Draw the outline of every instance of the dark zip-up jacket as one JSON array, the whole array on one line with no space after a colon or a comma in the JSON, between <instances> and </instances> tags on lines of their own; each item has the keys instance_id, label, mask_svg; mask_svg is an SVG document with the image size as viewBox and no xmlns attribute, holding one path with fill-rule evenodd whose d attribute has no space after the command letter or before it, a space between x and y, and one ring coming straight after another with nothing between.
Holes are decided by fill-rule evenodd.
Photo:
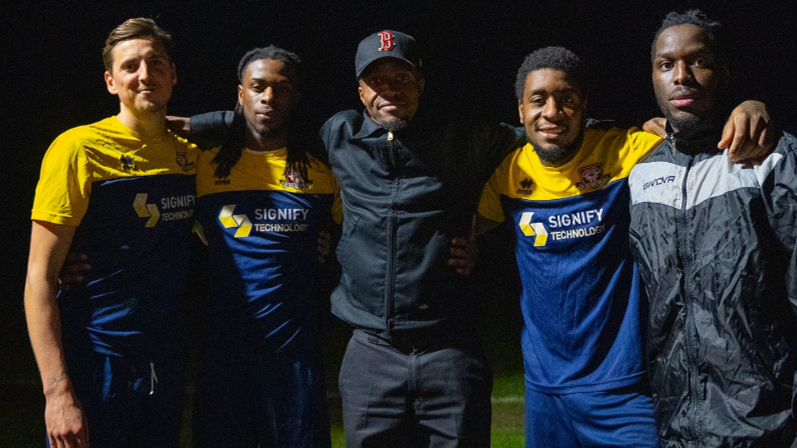
<instances>
[{"instance_id":1,"label":"dark zip-up jacket","mask_svg":"<svg viewBox=\"0 0 797 448\"><path fill-rule=\"evenodd\" d=\"M392 341L421 343L441 337L454 338L459 331L469 331L474 309L468 298L468 278L458 274L448 263L451 238L467 236L480 192L487 179L509 150L517 146L519 141L515 129L508 126L475 126L467 121L455 122L433 118L420 112L407 128L394 132L382 128L366 114L351 110L335 114L323 127L320 134L327 150L329 162L340 186L344 217L342 235L336 251L342 270L340 283L332 295L332 313L354 326Z\"/></svg>"},{"instance_id":2,"label":"dark zip-up jacket","mask_svg":"<svg viewBox=\"0 0 797 448\"><path fill-rule=\"evenodd\" d=\"M794 412L795 357L797 353L797 244L797 139L787 134L781 138L776 150L757 167L734 164L715 148L718 132L702 139L682 140L672 134L632 171L629 181L631 192L631 245L650 303L649 334L649 358L656 416L663 447L769 447L790 446L795 440Z\"/></svg>"},{"instance_id":3,"label":"dark zip-up jacket","mask_svg":"<svg viewBox=\"0 0 797 448\"><path fill-rule=\"evenodd\" d=\"M471 325L474 313L467 277L458 274L448 263L451 238L467 236L483 185L507 153L525 142L522 131L507 125L476 125L470 120L455 121L431 117L422 108L406 129L390 133L378 125L365 112L347 111L336 114L325 123L320 134L327 153L318 156L329 162L340 187L343 209L342 236L337 248L337 256L342 268L341 281L332 296L332 312L351 325L395 342L420 345L474 335ZM218 111L191 117L191 140L206 149L222 143L234 116L230 111Z\"/></svg>"}]
</instances>

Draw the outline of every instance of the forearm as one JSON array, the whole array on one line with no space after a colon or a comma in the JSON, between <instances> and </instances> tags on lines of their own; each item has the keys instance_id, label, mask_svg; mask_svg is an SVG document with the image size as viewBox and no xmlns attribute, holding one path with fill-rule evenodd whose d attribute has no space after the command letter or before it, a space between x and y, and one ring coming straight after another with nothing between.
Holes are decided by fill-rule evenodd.
<instances>
[{"instance_id":1,"label":"forearm","mask_svg":"<svg viewBox=\"0 0 797 448\"><path fill-rule=\"evenodd\" d=\"M55 297L56 289L56 281L34 271L29 273L26 284L24 303L29 335L34 353L41 377L43 390L45 397L67 393L71 393L71 385L67 371L63 349L60 318L58 305Z\"/></svg>"},{"instance_id":2,"label":"forearm","mask_svg":"<svg viewBox=\"0 0 797 448\"><path fill-rule=\"evenodd\" d=\"M31 244L24 298L25 311L29 334L37 363L39 367L45 396L71 389L68 377L63 349L59 306L56 298L58 275L71 244L76 228L43 222L34 221L32 225Z\"/></svg>"}]
</instances>

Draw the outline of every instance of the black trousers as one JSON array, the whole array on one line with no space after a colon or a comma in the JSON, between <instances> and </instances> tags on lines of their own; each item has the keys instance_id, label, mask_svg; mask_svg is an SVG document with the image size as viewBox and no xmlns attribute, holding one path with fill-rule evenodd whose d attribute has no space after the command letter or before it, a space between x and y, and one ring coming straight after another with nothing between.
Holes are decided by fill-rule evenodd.
<instances>
[{"instance_id":1,"label":"black trousers","mask_svg":"<svg viewBox=\"0 0 797 448\"><path fill-rule=\"evenodd\" d=\"M356 329L348 344L341 368L339 382L342 399L344 425L347 447L409 448L414 447L490 447L492 373L479 340L475 336L444 342L437 341L423 346L403 345L399 348L385 340Z\"/></svg>"}]
</instances>

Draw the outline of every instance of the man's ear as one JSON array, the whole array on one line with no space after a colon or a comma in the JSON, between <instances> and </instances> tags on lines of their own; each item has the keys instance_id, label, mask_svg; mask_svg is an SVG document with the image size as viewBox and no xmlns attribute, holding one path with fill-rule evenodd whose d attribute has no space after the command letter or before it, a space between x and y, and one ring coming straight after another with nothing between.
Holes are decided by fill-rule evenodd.
<instances>
[{"instance_id":1,"label":"man's ear","mask_svg":"<svg viewBox=\"0 0 797 448\"><path fill-rule=\"evenodd\" d=\"M361 84L359 84L363 82L362 81L358 81L358 91L359 97L363 105L367 104L366 103L364 96L364 92Z\"/></svg>"},{"instance_id":2,"label":"man's ear","mask_svg":"<svg viewBox=\"0 0 797 448\"><path fill-rule=\"evenodd\" d=\"M115 85L115 81L114 81L113 77L109 71L105 71L104 76L104 78L106 85L107 90L113 95L118 95L118 91Z\"/></svg>"},{"instance_id":3,"label":"man's ear","mask_svg":"<svg viewBox=\"0 0 797 448\"><path fill-rule=\"evenodd\" d=\"M174 63L171 63L172 79L172 85L173 87L176 83L177 82L176 67Z\"/></svg>"},{"instance_id":4,"label":"man's ear","mask_svg":"<svg viewBox=\"0 0 797 448\"><path fill-rule=\"evenodd\" d=\"M519 119L521 124L525 124L524 119L524 111L523 102L520 100L518 100L518 107Z\"/></svg>"},{"instance_id":5,"label":"man's ear","mask_svg":"<svg viewBox=\"0 0 797 448\"><path fill-rule=\"evenodd\" d=\"M421 78L418 80L419 96L423 94L425 87L425 78Z\"/></svg>"},{"instance_id":6,"label":"man's ear","mask_svg":"<svg viewBox=\"0 0 797 448\"><path fill-rule=\"evenodd\" d=\"M240 85L237 86L238 100L239 105L243 106L243 86L239 84Z\"/></svg>"}]
</instances>

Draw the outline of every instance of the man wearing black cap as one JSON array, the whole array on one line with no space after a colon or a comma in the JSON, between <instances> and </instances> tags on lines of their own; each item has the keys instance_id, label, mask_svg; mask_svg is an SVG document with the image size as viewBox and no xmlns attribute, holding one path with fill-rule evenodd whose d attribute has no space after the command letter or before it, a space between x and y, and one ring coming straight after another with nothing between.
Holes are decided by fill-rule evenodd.
<instances>
[{"instance_id":1,"label":"man wearing black cap","mask_svg":"<svg viewBox=\"0 0 797 448\"><path fill-rule=\"evenodd\" d=\"M332 295L332 313L355 327L339 376L347 446L433 446L489 447L490 437L492 374L474 327L475 304L470 298L467 276L474 260L462 256L462 248L473 243L471 225L481 187L507 151L520 145L514 128L507 126L461 126L461 122L434 117L419 104L425 85L419 48L413 38L397 31L382 31L371 35L359 43L355 66L364 113L351 110L336 114L320 130L331 166L340 186L344 220L341 240L336 253L342 267L340 284ZM190 118L192 139L218 138L218 128L230 125L231 113L211 113Z\"/></svg>"},{"instance_id":2,"label":"man wearing black cap","mask_svg":"<svg viewBox=\"0 0 797 448\"><path fill-rule=\"evenodd\" d=\"M517 139L511 127L470 127L467 131L455 123L428 115L419 102L425 85L418 45L412 37L396 31L381 31L361 40L355 61L359 95L366 109L362 113L351 110L335 114L320 130L332 168L340 184L344 216L342 237L336 253L342 267L341 282L332 295L332 313L355 327L341 368L340 382L347 446L489 446L492 375L473 324L474 306L468 295L468 278L457 274L456 269L447 262L450 240L468 235L478 195L489 174Z\"/></svg>"}]
</instances>

